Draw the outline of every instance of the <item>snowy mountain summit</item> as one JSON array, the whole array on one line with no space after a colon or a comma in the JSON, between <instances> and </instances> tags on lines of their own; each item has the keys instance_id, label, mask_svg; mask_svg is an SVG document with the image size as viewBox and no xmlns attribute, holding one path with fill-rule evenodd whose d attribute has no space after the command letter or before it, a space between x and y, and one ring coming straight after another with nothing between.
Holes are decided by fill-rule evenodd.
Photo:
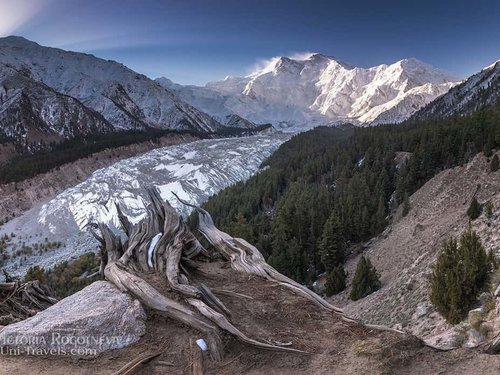
<instances>
[{"instance_id":1,"label":"snowy mountain summit","mask_svg":"<svg viewBox=\"0 0 500 375\"><path fill-rule=\"evenodd\" d=\"M118 62L101 59L91 55L46 47L20 37L0 38L0 138L26 146L101 133L107 133L121 130L180 129L202 132L213 132L227 127L254 128L256 124L272 124L282 129L304 130L319 125L350 123L357 125L400 122L451 88L456 80L453 76L415 59L405 59L390 65L381 65L370 68L359 68L321 54L309 54L294 58L276 57L245 77L227 77L221 81L209 83L203 87L178 85L166 78L160 78L155 81L126 67Z\"/></svg>"},{"instance_id":2,"label":"snowy mountain summit","mask_svg":"<svg viewBox=\"0 0 500 375\"><path fill-rule=\"evenodd\" d=\"M420 120L441 118L459 115L468 115L478 110L482 107L496 105L500 104L500 59L470 77L462 83L452 88L449 92L435 100L427 106L414 114L412 120Z\"/></svg>"},{"instance_id":3,"label":"snowy mountain summit","mask_svg":"<svg viewBox=\"0 0 500 375\"><path fill-rule=\"evenodd\" d=\"M221 120L234 113L256 123L271 123L285 127L293 126L306 127L323 124L349 122L359 125L400 122L406 119L416 111L452 88L457 80L453 75L413 58L401 60L390 65L385 64L368 68L355 67L331 57L316 53L299 58L277 57L272 59L264 66L245 77L227 77L221 81L209 83L203 87L178 85L165 78L158 78L157 82L174 92L185 101Z\"/></svg>"}]
</instances>

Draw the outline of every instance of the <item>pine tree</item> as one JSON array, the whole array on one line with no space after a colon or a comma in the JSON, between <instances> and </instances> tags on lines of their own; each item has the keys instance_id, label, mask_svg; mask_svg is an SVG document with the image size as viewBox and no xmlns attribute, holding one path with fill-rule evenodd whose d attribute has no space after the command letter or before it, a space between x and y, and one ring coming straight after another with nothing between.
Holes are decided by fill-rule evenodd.
<instances>
[{"instance_id":1,"label":"pine tree","mask_svg":"<svg viewBox=\"0 0 500 375\"><path fill-rule=\"evenodd\" d=\"M496 172L499 168L500 164L499 159L497 154L495 154L492 159L490 164L490 168L491 172Z\"/></svg>"},{"instance_id":2,"label":"pine tree","mask_svg":"<svg viewBox=\"0 0 500 375\"><path fill-rule=\"evenodd\" d=\"M480 216L482 208L481 206L475 197L474 197L470 204L470 205L467 211L467 214L471 220L475 220L476 219Z\"/></svg>"},{"instance_id":3,"label":"pine tree","mask_svg":"<svg viewBox=\"0 0 500 375\"><path fill-rule=\"evenodd\" d=\"M288 268L288 261L286 256L287 244L290 239L290 235L289 235L285 225L279 217L277 217L274 224L272 234L272 252L268 260L269 264L285 275L290 276Z\"/></svg>"},{"instance_id":4,"label":"pine tree","mask_svg":"<svg viewBox=\"0 0 500 375\"><path fill-rule=\"evenodd\" d=\"M327 272L331 271L337 266L343 264L345 255L345 242L341 225L336 211L333 211L325 224L319 245L319 249L321 261Z\"/></svg>"},{"instance_id":5,"label":"pine tree","mask_svg":"<svg viewBox=\"0 0 500 375\"><path fill-rule=\"evenodd\" d=\"M289 242L285 254L287 261L288 265L287 266L288 273L291 278L301 283L305 283L310 281L307 277L308 264L306 256L302 250L298 242L294 237Z\"/></svg>"},{"instance_id":6,"label":"pine tree","mask_svg":"<svg viewBox=\"0 0 500 375\"><path fill-rule=\"evenodd\" d=\"M493 139L490 137L489 137L483 148L483 153L488 159L492 154L492 149L494 146Z\"/></svg>"},{"instance_id":7,"label":"pine tree","mask_svg":"<svg viewBox=\"0 0 500 375\"><path fill-rule=\"evenodd\" d=\"M342 265L339 265L335 267L328 273L325 286L325 290L327 297L338 293L345 289L346 285L346 274Z\"/></svg>"},{"instance_id":8,"label":"pine tree","mask_svg":"<svg viewBox=\"0 0 500 375\"><path fill-rule=\"evenodd\" d=\"M372 231L372 233L378 233L382 231L385 227L386 225L386 209L385 205L384 198L383 196L380 196L378 204L377 210L373 218Z\"/></svg>"},{"instance_id":9,"label":"pine tree","mask_svg":"<svg viewBox=\"0 0 500 375\"><path fill-rule=\"evenodd\" d=\"M488 278L488 273L494 264L494 258L487 254L482 245L478 235L469 227L461 236L459 243L455 240L451 239L445 242L436 262L431 280L431 292L430 299L440 313L451 323L455 324L461 321L473 306L477 299Z\"/></svg>"},{"instance_id":10,"label":"pine tree","mask_svg":"<svg viewBox=\"0 0 500 375\"><path fill-rule=\"evenodd\" d=\"M252 228L247 221L241 212L238 212L235 218L231 224L230 233L235 237L242 238L251 243L254 242L252 237L254 237Z\"/></svg>"},{"instance_id":11,"label":"pine tree","mask_svg":"<svg viewBox=\"0 0 500 375\"><path fill-rule=\"evenodd\" d=\"M352 289L350 294L350 298L355 301L364 297L370 294L379 289L380 289L381 285L378 273L367 257L362 256L358 262L352 285Z\"/></svg>"},{"instance_id":12,"label":"pine tree","mask_svg":"<svg viewBox=\"0 0 500 375\"><path fill-rule=\"evenodd\" d=\"M34 266L29 268L24 278L24 282L34 281L36 280L40 282L41 283L45 283L46 281L45 271L44 268L38 266Z\"/></svg>"}]
</instances>

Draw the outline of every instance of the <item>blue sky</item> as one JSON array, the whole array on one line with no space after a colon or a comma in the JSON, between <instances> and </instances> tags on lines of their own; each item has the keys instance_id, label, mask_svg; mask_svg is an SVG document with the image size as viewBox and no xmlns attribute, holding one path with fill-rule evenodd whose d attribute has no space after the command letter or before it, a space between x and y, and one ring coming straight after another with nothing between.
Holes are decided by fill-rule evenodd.
<instances>
[{"instance_id":1,"label":"blue sky","mask_svg":"<svg viewBox=\"0 0 500 375\"><path fill-rule=\"evenodd\" d=\"M44 45L91 53L103 58L117 60L137 71L152 77L165 76L182 84L203 84L208 81L221 79L228 74L243 75L248 73L263 60L280 55L291 55L301 52L318 52L333 56L352 64L365 67L394 61L407 57L414 57L450 71L463 78L500 59L500 1L427 0L375 1L266 0L166 0L162 1L142 0L0 0L0 36L20 35Z\"/></svg>"}]
</instances>

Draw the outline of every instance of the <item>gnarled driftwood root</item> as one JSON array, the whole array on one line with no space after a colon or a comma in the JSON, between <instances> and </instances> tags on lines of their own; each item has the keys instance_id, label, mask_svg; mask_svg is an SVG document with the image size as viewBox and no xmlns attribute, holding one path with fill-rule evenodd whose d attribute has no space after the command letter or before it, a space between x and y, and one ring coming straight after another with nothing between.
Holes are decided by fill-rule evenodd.
<instances>
[{"instance_id":1,"label":"gnarled driftwood root","mask_svg":"<svg viewBox=\"0 0 500 375\"><path fill-rule=\"evenodd\" d=\"M101 274L121 290L131 294L152 310L195 329L203 334L208 344L209 352L214 360L220 360L222 356L221 331L226 331L244 343L261 349L299 353L305 353L296 349L269 344L248 337L230 322L231 312L216 295L225 293L215 293L205 285L191 285L187 268L196 268L195 257L209 254L189 229L182 219L170 205L162 200L157 190L152 188L147 190L151 204L149 205L145 219L133 225L118 207L119 220L128 239L124 242L104 224L99 224L100 233L92 233L101 244ZM179 302L164 295L146 281L144 275L152 272L164 276L171 290L182 298L185 303ZM294 282L275 271L280 282ZM249 299L249 297L233 292L232 295ZM295 289L303 290L298 283ZM265 267L263 257L260 266ZM228 250L220 249L222 253Z\"/></svg>"}]
</instances>

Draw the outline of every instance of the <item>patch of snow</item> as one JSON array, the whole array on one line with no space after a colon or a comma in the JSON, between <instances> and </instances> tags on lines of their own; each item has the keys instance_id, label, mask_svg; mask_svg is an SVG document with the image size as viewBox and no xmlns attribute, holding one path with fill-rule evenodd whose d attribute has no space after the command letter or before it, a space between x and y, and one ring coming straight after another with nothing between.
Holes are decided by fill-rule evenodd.
<instances>
[{"instance_id":1,"label":"patch of snow","mask_svg":"<svg viewBox=\"0 0 500 375\"><path fill-rule=\"evenodd\" d=\"M148 266L152 268L153 266L152 259L153 251L156 245L160 239L163 234L164 233L159 233L153 237L150 243L148 250Z\"/></svg>"}]
</instances>

